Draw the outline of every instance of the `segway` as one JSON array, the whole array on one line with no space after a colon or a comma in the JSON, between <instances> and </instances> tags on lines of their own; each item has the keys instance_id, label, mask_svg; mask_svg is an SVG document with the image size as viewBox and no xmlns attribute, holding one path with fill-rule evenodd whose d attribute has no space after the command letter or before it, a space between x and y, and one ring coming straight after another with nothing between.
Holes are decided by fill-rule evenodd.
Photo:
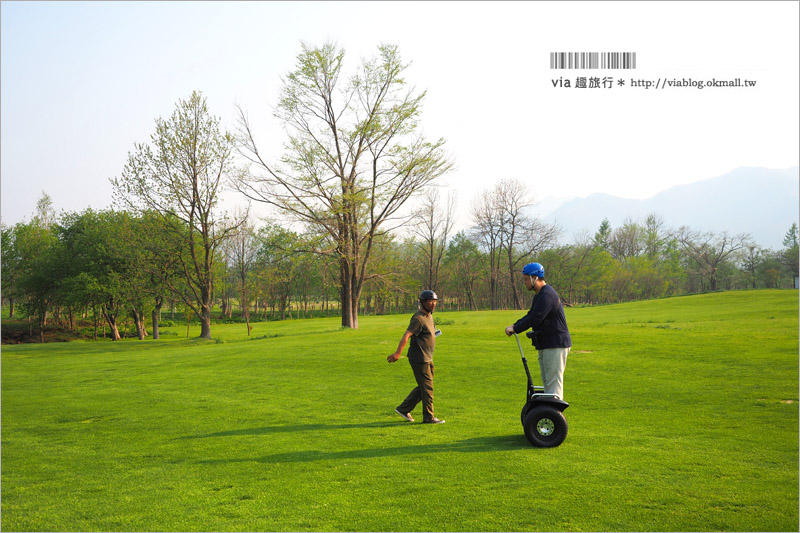
<instances>
[{"instance_id":1,"label":"segway","mask_svg":"<svg viewBox=\"0 0 800 533\"><path fill-rule=\"evenodd\" d=\"M515 335L527 376L527 383L526 402L521 413L521 420L526 437L532 445L539 447L557 447L565 440L568 430L568 424L562 412L570 405L553 394L544 394L544 386L534 386L528 366L518 335ZM532 337L533 332L529 331L527 337Z\"/></svg>"}]
</instances>

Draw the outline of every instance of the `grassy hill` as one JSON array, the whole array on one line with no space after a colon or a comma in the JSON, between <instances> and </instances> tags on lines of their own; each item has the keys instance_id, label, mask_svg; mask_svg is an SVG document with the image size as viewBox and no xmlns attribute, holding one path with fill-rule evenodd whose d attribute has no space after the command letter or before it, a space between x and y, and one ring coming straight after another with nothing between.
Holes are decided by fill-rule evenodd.
<instances>
[{"instance_id":1,"label":"grassy hill","mask_svg":"<svg viewBox=\"0 0 800 533\"><path fill-rule=\"evenodd\" d=\"M798 295L794 290L720 293L566 311L574 342L564 378L569 436L558 449L533 449L523 436L518 416L525 397L525 377L515 341L503 336L503 328L521 316L520 312L457 312L437 314L443 331L436 349L436 415L448 421L439 427L406 422L392 412L414 385L406 358L391 366L384 359L395 348L409 317L361 317L361 330L341 330L337 318L256 324L250 341L242 324L214 326L215 342L183 338L185 326L160 341L84 342L2 347L2 530L142 530L511 531L530 530L797 531L798 525ZM524 345L533 370L537 368L533 348Z\"/></svg>"}]
</instances>

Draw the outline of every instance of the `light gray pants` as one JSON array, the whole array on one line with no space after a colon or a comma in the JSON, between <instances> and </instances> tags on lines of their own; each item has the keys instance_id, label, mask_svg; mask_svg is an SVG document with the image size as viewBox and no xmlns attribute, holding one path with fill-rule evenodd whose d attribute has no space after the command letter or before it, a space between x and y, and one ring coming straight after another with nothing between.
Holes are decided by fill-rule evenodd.
<instances>
[{"instance_id":1,"label":"light gray pants","mask_svg":"<svg viewBox=\"0 0 800 533\"><path fill-rule=\"evenodd\" d=\"M555 394L558 398L563 399L563 375L570 348L549 348L538 351L538 357L545 394Z\"/></svg>"}]
</instances>

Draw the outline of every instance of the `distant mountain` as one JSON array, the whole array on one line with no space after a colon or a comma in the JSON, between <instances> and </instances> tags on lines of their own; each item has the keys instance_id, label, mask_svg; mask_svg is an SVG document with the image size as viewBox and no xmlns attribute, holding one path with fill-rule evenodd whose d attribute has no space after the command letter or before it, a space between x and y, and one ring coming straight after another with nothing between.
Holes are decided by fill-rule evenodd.
<instances>
[{"instance_id":1,"label":"distant mountain","mask_svg":"<svg viewBox=\"0 0 800 533\"><path fill-rule=\"evenodd\" d=\"M742 167L724 175L696 183L673 187L645 200L626 199L603 194L596 194L567 201L544 218L550 222L557 222L564 230L563 238L567 241L584 230L593 236L604 218L608 218L612 229L621 226L627 217L642 222L649 213L657 213L664 219L666 226L673 228L684 226L697 230L721 232L725 230L732 234L749 233L757 244L777 250L782 248L782 240L792 224L797 222L800 209L800 167L778 170L762 168Z\"/></svg>"}]
</instances>

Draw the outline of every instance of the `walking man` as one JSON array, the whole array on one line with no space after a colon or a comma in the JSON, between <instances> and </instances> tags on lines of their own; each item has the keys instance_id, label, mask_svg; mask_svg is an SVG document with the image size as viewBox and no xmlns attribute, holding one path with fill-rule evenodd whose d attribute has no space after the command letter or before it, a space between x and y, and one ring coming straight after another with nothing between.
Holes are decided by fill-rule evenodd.
<instances>
[{"instance_id":1,"label":"walking man","mask_svg":"<svg viewBox=\"0 0 800 533\"><path fill-rule=\"evenodd\" d=\"M538 352L538 357L545 394L552 394L563 400L563 375L567 359L571 346L571 340L560 298L556 291L545 282L544 267L538 263L529 263L523 267L522 273L526 289L536 292L531 308L528 313L514 324L505 328L506 335L523 332L530 328L534 330L533 343Z\"/></svg>"},{"instance_id":2,"label":"walking man","mask_svg":"<svg viewBox=\"0 0 800 533\"><path fill-rule=\"evenodd\" d=\"M440 424L446 422L435 417L433 401L434 397L433 388L434 367L433 360L436 332L432 315L437 304L438 297L433 290L423 290L419 297L420 308L412 317L407 330L402 337L396 351L386 358L390 364L400 359L403 350L410 338L411 343L407 354L417 385L406 398L395 410L401 416L412 423L415 419L409 414L421 400L423 407L423 423Z\"/></svg>"}]
</instances>

